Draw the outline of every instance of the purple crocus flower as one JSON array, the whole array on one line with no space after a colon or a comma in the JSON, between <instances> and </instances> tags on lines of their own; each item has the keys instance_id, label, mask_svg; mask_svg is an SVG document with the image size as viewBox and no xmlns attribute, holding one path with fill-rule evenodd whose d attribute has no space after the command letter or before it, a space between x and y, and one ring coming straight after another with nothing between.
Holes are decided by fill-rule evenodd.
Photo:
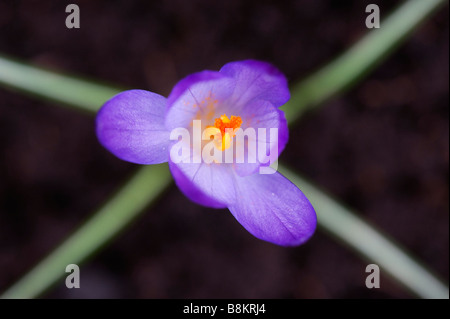
<instances>
[{"instance_id":1,"label":"purple crocus flower","mask_svg":"<svg viewBox=\"0 0 450 319\"><path fill-rule=\"evenodd\" d=\"M175 85L168 98L143 90L129 90L116 95L104 104L97 116L97 134L101 144L120 159L139 164L154 164L167 162L177 185L186 196L196 203L213 208L227 208L244 227L257 238L284 246L300 245L310 238L316 227L316 214L311 204L302 192L292 183L268 165L273 163L256 156L251 144L269 153L271 159L279 157L288 140L288 129L284 113L278 108L289 100L290 96L285 76L268 63L252 60L227 63L218 71L202 71L188 76ZM210 149L217 155L231 151L231 161L221 162L216 155L212 161L201 160L200 156L211 136L215 146ZM184 141L173 137L173 132L180 128L195 138ZM194 129L198 122L202 131L213 130L200 140ZM238 143L238 133L250 128L259 134L246 134ZM276 135L264 134L265 129L273 129ZM239 144L245 151L237 152ZM182 157L174 156L181 150ZM232 152L235 141L236 151Z\"/></svg>"}]
</instances>

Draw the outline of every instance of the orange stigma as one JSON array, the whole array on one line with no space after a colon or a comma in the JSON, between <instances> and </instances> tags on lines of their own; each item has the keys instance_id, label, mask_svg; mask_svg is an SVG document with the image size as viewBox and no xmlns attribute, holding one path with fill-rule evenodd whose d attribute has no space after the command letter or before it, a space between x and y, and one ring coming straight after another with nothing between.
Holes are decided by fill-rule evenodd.
<instances>
[{"instance_id":1,"label":"orange stigma","mask_svg":"<svg viewBox=\"0 0 450 319\"><path fill-rule=\"evenodd\" d=\"M227 114L223 114L220 118L216 118L213 126L221 130L222 136L224 136L227 128L234 130L241 127L242 121L241 117L237 116L231 116L230 120L226 115Z\"/></svg>"},{"instance_id":2,"label":"orange stigma","mask_svg":"<svg viewBox=\"0 0 450 319\"><path fill-rule=\"evenodd\" d=\"M224 114L218 118L216 118L214 123L214 127L220 130L221 134L221 138L215 138L215 145L219 150L223 151L227 149L231 146L231 140L235 135L235 130L239 128L242 124L242 120L240 116L232 116L229 119L226 114Z\"/></svg>"}]
</instances>

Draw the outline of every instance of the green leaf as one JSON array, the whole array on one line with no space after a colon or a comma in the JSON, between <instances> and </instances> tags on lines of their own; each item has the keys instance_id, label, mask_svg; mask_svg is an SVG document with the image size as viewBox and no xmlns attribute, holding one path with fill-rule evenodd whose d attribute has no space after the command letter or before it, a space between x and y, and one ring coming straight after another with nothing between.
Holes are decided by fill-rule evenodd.
<instances>
[{"instance_id":1,"label":"green leaf","mask_svg":"<svg viewBox=\"0 0 450 319\"><path fill-rule=\"evenodd\" d=\"M160 165L143 166L121 189L116 195L111 197L109 201L84 224L47 257L0 297L5 298L32 298L38 296L48 289L62 277L66 275L65 271L67 264L78 264L82 262L120 232L133 220L171 184L172 179L167 164L158 164Z\"/></svg>"},{"instance_id":2,"label":"green leaf","mask_svg":"<svg viewBox=\"0 0 450 319\"><path fill-rule=\"evenodd\" d=\"M399 46L408 35L428 16L440 6L448 2L444 0L410 0L405 3L386 19L382 21L380 29L373 29L363 38L342 55L306 79L294 85L291 90L292 94L289 102L282 107L285 112L289 122L295 121L305 110L318 106L335 95L348 89L360 80L384 60L395 48Z\"/></svg>"},{"instance_id":3,"label":"green leaf","mask_svg":"<svg viewBox=\"0 0 450 319\"><path fill-rule=\"evenodd\" d=\"M124 90L99 84L88 80L60 74L54 72L15 61L0 55L0 83L6 87L41 98L65 105L71 106L79 110L90 112L96 112L106 100Z\"/></svg>"},{"instance_id":4,"label":"green leaf","mask_svg":"<svg viewBox=\"0 0 450 319\"><path fill-rule=\"evenodd\" d=\"M319 226L335 238L345 244L360 255L364 257L368 262L377 264L380 268L382 273L387 273L394 279L401 283L413 293L424 298L449 298L449 291L447 287L422 265L415 260L403 249L385 234L373 227L336 201L300 176L281 166L278 170L301 189L311 202L317 213L318 222Z\"/></svg>"}]
</instances>

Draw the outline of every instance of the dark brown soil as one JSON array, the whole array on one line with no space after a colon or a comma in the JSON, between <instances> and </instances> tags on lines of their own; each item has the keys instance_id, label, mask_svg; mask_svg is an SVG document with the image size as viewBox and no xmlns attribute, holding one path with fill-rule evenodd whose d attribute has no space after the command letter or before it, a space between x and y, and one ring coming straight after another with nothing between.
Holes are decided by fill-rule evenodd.
<instances>
[{"instance_id":1,"label":"dark brown soil","mask_svg":"<svg viewBox=\"0 0 450 319\"><path fill-rule=\"evenodd\" d=\"M126 87L147 89L167 96L175 82L187 74L205 69L217 69L229 61L252 58L270 61L284 72L292 83L303 78L347 48L365 33L365 1L306 0L302 1L105 1L40 1L0 1L0 52L57 70L91 77ZM449 179L448 6L427 22L384 64L348 93L305 115L291 130L291 139L280 160L319 185L403 245L447 282L449 277ZM369 263L319 230L306 245L295 248L283 248L257 240L244 230L227 210L213 210L192 204L174 185L126 231L81 268L82 289L67 290L62 282L44 297L55 298L407 298L412 296L382 272L381 289L370 290L365 287L365 266ZM114 157L98 144L94 130L94 117L0 88L0 292L7 288L54 248L112 194L138 168ZM65 28L65 6L77 2L81 10L81 29ZM381 7L382 17L400 1L375 1Z\"/></svg>"}]
</instances>

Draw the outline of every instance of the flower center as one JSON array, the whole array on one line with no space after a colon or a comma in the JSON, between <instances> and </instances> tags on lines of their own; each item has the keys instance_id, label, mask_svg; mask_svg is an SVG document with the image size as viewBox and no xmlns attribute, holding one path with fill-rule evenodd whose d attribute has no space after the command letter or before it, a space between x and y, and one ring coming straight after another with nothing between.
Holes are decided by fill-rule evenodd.
<instances>
[{"instance_id":1,"label":"flower center","mask_svg":"<svg viewBox=\"0 0 450 319\"><path fill-rule=\"evenodd\" d=\"M218 118L216 118L214 123L214 127L220 130L221 134L221 138L216 137L214 140L216 148L221 149L219 150L223 151L227 149L231 146L231 140L235 135L235 130L241 127L242 121L241 117L232 115L229 119L226 114L224 114Z\"/></svg>"},{"instance_id":2,"label":"flower center","mask_svg":"<svg viewBox=\"0 0 450 319\"><path fill-rule=\"evenodd\" d=\"M226 114L224 114L218 118L216 118L214 123L214 127L219 128L223 136L224 135L226 134L226 129L228 128L234 131L235 129L239 128L242 123L242 121L241 117L237 116L233 116L229 119Z\"/></svg>"}]
</instances>

